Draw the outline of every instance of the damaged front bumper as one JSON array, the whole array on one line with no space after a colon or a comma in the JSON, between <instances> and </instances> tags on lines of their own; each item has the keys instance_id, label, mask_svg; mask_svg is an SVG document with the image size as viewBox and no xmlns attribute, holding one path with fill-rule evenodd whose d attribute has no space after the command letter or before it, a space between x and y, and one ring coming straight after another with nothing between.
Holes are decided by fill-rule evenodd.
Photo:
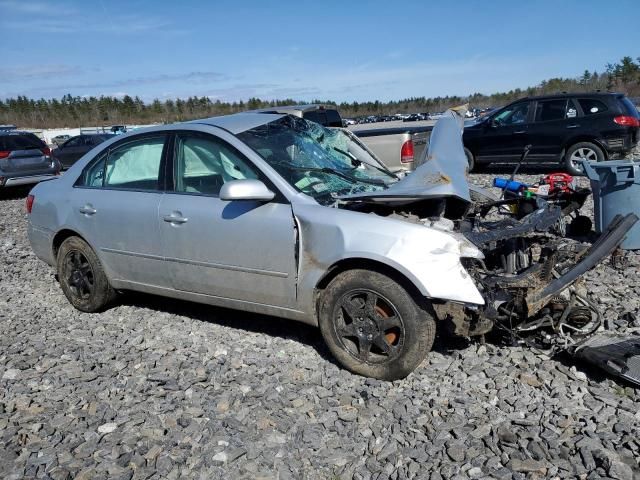
<instances>
[{"instance_id":1,"label":"damaged front bumper","mask_svg":"<svg viewBox=\"0 0 640 480\"><path fill-rule=\"evenodd\" d=\"M510 339L554 354L563 351L588 361L626 380L640 384L640 337L626 337L610 332L603 334L602 318L597 306L590 300L580 278L615 251L638 220L636 214L618 215L598 239L588 248L572 245L549 232L561 215L558 208L547 207L531 214L520 222L503 221L483 224L484 229L474 229L465 235L484 252L485 260L468 261L466 267L478 284L485 301L483 307L463 311L459 306L446 307L442 312L455 326L455 333L468 336L479 335L498 330L507 335Z\"/></svg>"},{"instance_id":2,"label":"damaged front bumper","mask_svg":"<svg viewBox=\"0 0 640 480\"><path fill-rule=\"evenodd\" d=\"M555 297L575 282L588 271L600 263L618 247L628 232L639 219L635 214L630 213L625 216L618 215L595 243L587 250L579 250L573 253L573 258L562 258L562 252L555 241L545 246L548 253L542 260L517 273L487 275L477 278L491 298L488 304L496 301L507 302L517 302L516 310L528 318L537 313ZM541 232L554 223L557 216L555 210L549 214L530 221L507 231L492 232L484 237L490 244L499 235L511 239L532 230ZM505 269L517 268L515 260L509 258L514 255L527 255L524 251L510 251L506 253ZM471 235L471 240L478 241L479 235Z\"/></svg>"}]
</instances>

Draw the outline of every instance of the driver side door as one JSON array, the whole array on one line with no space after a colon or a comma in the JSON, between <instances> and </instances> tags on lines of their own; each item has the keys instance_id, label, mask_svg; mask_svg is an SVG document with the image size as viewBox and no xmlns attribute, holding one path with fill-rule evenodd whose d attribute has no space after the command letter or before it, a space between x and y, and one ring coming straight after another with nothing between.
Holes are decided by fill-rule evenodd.
<instances>
[{"instance_id":1,"label":"driver side door","mask_svg":"<svg viewBox=\"0 0 640 480\"><path fill-rule=\"evenodd\" d=\"M493 162L509 162L518 161L523 152L524 148L529 142L528 130L531 119L531 101L524 101L510 105L499 111L482 124L483 131L478 140L477 154L478 160L484 163Z\"/></svg>"},{"instance_id":2,"label":"driver side door","mask_svg":"<svg viewBox=\"0 0 640 480\"><path fill-rule=\"evenodd\" d=\"M163 253L172 279L173 289L231 300L231 307L236 303L251 304L254 308L263 305L294 309L296 303L296 235L291 205L279 194L270 203L250 200L224 201L219 198L220 189L225 182L243 179L261 179L272 188L256 167L242 154L230 144L215 136L198 132L177 132L172 150L173 187L164 194L159 207L159 219Z\"/></svg>"}]
</instances>

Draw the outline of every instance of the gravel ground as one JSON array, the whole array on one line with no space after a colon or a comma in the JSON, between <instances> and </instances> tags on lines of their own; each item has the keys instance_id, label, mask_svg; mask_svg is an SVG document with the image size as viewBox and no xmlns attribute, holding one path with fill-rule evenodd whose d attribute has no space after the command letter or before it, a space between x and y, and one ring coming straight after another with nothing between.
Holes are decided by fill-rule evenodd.
<instances>
[{"instance_id":1,"label":"gravel ground","mask_svg":"<svg viewBox=\"0 0 640 480\"><path fill-rule=\"evenodd\" d=\"M106 479L179 478L315 479L494 478L640 478L638 463L640 455L640 391L565 358L553 359L528 348L462 342L447 348L440 342L424 364L406 380L390 383L354 376L334 364L317 330L294 322L141 295L128 294L122 303L101 314L84 314L73 309L64 297L50 269L31 253L25 231L24 197L0 198L0 478ZM632 256L627 271L618 271L606 264L587 274L591 289L607 317L619 329L637 330L640 325L640 256ZM492 174L472 175L479 182L488 183Z\"/></svg>"}]
</instances>

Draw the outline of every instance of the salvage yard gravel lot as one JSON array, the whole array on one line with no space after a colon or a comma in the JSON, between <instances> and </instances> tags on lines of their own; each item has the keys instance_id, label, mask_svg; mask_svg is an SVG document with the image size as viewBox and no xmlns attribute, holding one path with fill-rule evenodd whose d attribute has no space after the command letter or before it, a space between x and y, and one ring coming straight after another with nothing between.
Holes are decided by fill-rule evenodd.
<instances>
[{"instance_id":1,"label":"salvage yard gravel lot","mask_svg":"<svg viewBox=\"0 0 640 480\"><path fill-rule=\"evenodd\" d=\"M85 314L73 309L61 292L51 269L33 255L27 242L24 195L3 195L0 205L0 478L104 479L189 478L367 479L442 478L639 478L640 438L640 391L565 357L551 359L531 348L438 340L434 351L417 371L403 381L387 382L354 376L334 363L317 329L290 321L142 295L126 294L115 307L99 314ZM637 333L640 326L640 255L630 254L628 267L617 271L607 261L585 276L591 291L612 328ZM487 185L493 175L473 174L471 179ZM525 182L539 176L520 176Z\"/></svg>"}]
</instances>

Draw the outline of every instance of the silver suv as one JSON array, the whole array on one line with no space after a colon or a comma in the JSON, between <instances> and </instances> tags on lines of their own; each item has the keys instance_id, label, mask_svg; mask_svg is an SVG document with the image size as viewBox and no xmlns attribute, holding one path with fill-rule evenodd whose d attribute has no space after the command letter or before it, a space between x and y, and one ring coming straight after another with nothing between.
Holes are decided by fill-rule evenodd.
<instances>
[{"instance_id":1,"label":"silver suv","mask_svg":"<svg viewBox=\"0 0 640 480\"><path fill-rule=\"evenodd\" d=\"M38 183L40 181L54 177L59 174L61 167L58 161L52 159L49 147L34 134L15 130L0 130L0 187L6 187Z\"/></svg>"}]
</instances>

